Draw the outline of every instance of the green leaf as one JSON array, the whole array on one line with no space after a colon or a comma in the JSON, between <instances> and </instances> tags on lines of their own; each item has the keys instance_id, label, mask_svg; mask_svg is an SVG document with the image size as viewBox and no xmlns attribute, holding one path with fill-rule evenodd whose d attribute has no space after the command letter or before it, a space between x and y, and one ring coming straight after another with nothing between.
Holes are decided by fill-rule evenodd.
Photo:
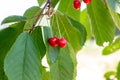
<instances>
[{"instance_id":1,"label":"green leaf","mask_svg":"<svg viewBox=\"0 0 120 80\"><path fill-rule=\"evenodd\" d=\"M50 27L44 27L43 29L45 44L46 42L46 46L47 50L46 48L47 52L47 55L48 63L51 64L55 62L56 62L57 58L58 60L59 52L59 47L53 47L49 45L48 40L49 38L53 37L53 35L52 31Z\"/></svg>"},{"instance_id":2,"label":"green leaf","mask_svg":"<svg viewBox=\"0 0 120 80\"><path fill-rule=\"evenodd\" d=\"M35 28L35 29L32 33L33 38L35 42L35 44L40 56L41 56L41 60L43 58L46 52L46 48L43 40L42 31L40 27L41 26L37 26L37 28Z\"/></svg>"},{"instance_id":3,"label":"green leaf","mask_svg":"<svg viewBox=\"0 0 120 80\"><path fill-rule=\"evenodd\" d=\"M7 53L16 39L19 34L23 31L23 28L25 24L25 22L21 21L23 22L19 22L11 25L9 27L2 30L0 30L0 80L7 80L6 76L5 75L3 67L4 61L4 59Z\"/></svg>"},{"instance_id":4,"label":"green leaf","mask_svg":"<svg viewBox=\"0 0 120 80\"><path fill-rule=\"evenodd\" d=\"M52 7L54 8L59 1L60 0L54 0L50 1L52 2ZM40 7L44 2L45 4L46 0L37 0Z\"/></svg>"},{"instance_id":5,"label":"green leaf","mask_svg":"<svg viewBox=\"0 0 120 80\"><path fill-rule=\"evenodd\" d=\"M40 56L38 56L37 49L36 51L35 45L32 38L30 34L26 32L25 32L21 34L20 35L17 39L12 47L8 53L8 54L5 59L4 64L4 68L5 72L9 79L10 80L41 80L41 76L40 67L41 67L40 60Z\"/></svg>"},{"instance_id":6,"label":"green leaf","mask_svg":"<svg viewBox=\"0 0 120 80\"><path fill-rule=\"evenodd\" d=\"M77 20L79 23L80 19L80 10L75 10L73 6L73 0L61 0L59 5L58 10L63 13L67 14L67 15L75 20Z\"/></svg>"},{"instance_id":7,"label":"green leaf","mask_svg":"<svg viewBox=\"0 0 120 80\"><path fill-rule=\"evenodd\" d=\"M107 55L111 54L120 49L120 37L118 37L111 45L107 46L103 49L103 55Z\"/></svg>"},{"instance_id":8,"label":"green leaf","mask_svg":"<svg viewBox=\"0 0 120 80\"><path fill-rule=\"evenodd\" d=\"M80 21L83 26L84 24L85 29L86 27L87 35L87 39L90 39L92 35L91 26L90 27L90 22L87 12L86 8L85 10L82 11L80 15Z\"/></svg>"},{"instance_id":9,"label":"green leaf","mask_svg":"<svg viewBox=\"0 0 120 80\"><path fill-rule=\"evenodd\" d=\"M77 21L73 20L72 18L68 17L69 20L72 26L79 30L81 34L81 46L83 46L86 40L87 33L86 30L82 24Z\"/></svg>"},{"instance_id":10,"label":"green leaf","mask_svg":"<svg viewBox=\"0 0 120 80\"><path fill-rule=\"evenodd\" d=\"M40 7L46 0L37 0L37 1Z\"/></svg>"},{"instance_id":11,"label":"green leaf","mask_svg":"<svg viewBox=\"0 0 120 80\"><path fill-rule=\"evenodd\" d=\"M52 0L52 7L55 7L56 5L59 1L60 0Z\"/></svg>"},{"instance_id":12,"label":"green leaf","mask_svg":"<svg viewBox=\"0 0 120 80\"><path fill-rule=\"evenodd\" d=\"M68 43L66 47L61 49L58 47L51 47L48 43L48 39L53 36L53 32L50 27L45 27L43 28L44 34L44 38L45 36L44 40L46 41L47 51L47 60L49 64L50 68L50 72L52 80L74 80L76 75L76 54L75 54L73 49L71 45ZM63 18L64 17L66 16L59 16ZM74 30L74 26L72 29ZM65 18L66 20L68 19L66 18ZM57 32L59 31L54 31ZM64 37L66 37L65 35ZM69 27L70 29L70 26Z\"/></svg>"},{"instance_id":13,"label":"green leaf","mask_svg":"<svg viewBox=\"0 0 120 80\"><path fill-rule=\"evenodd\" d=\"M54 34L58 36L59 37L65 37L72 46L75 52L76 52L81 49L81 44L83 44L82 39L84 39L82 36L82 35L79 29L75 28L77 27L70 23L70 21L68 19L68 17L59 13L56 13L55 16L54 15L51 21L51 23L53 30ZM76 26L76 23L75 24ZM59 36L60 35L62 36Z\"/></svg>"},{"instance_id":14,"label":"green leaf","mask_svg":"<svg viewBox=\"0 0 120 80\"><path fill-rule=\"evenodd\" d=\"M4 19L1 24L9 23L14 22L22 21L26 20L26 18L22 16L14 15L12 16L10 16Z\"/></svg>"},{"instance_id":15,"label":"green leaf","mask_svg":"<svg viewBox=\"0 0 120 80\"><path fill-rule=\"evenodd\" d=\"M104 5L102 1L100 0L93 0L92 3L87 6L87 9L90 19L93 32L96 39L96 43L101 46L102 46L104 42L110 42L111 43L113 41L115 32L115 27L113 26L115 26L113 21L107 9ZM98 5L99 3L99 7Z\"/></svg>"},{"instance_id":16,"label":"green leaf","mask_svg":"<svg viewBox=\"0 0 120 80\"><path fill-rule=\"evenodd\" d=\"M105 80L110 80L110 76L116 76L116 72L114 71L108 71L110 72L106 72L104 75L104 77L107 79Z\"/></svg>"},{"instance_id":17,"label":"green leaf","mask_svg":"<svg viewBox=\"0 0 120 80\"><path fill-rule=\"evenodd\" d=\"M109 4L109 0L106 0L106 3L110 13L112 17L114 22L119 29L120 29L120 19L119 15L115 12L113 12L115 11L111 9ZM111 0L114 1L116 0Z\"/></svg>"},{"instance_id":18,"label":"green leaf","mask_svg":"<svg viewBox=\"0 0 120 80\"><path fill-rule=\"evenodd\" d=\"M46 71L46 68L43 68L42 71L42 80L51 80L51 76L49 71Z\"/></svg>"},{"instance_id":19,"label":"green leaf","mask_svg":"<svg viewBox=\"0 0 120 80\"><path fill-rule=\"evenodd\" d=\"M111 10L110 12L115 24L119 29L120 31L120 19L119 15Z\"/></svg>"},{"instance_id":20,"label":"green leaf","mask_svg":"<svg viewBox=\"0 0 120 80\"><path fill-rule=\"evenodd\" d=\"M68 42L68 45L64 48L60 50L60 53L58 58L56 62L52 64L50 64L50 68L52 77L52 80L75 80L76 72L76 61L75 54L72 48Z\"/></svg>"},{"instance_id":21,"label":"green leaf","mask_svg":"<svg viewBox=\"0 0 120 80\"><path fill-rule=\"evenodd\" d=\"M25 17L27 18L27 21L25 25L24 30L29 30L31 28L35 21L37 17L40 12L40 8L38 6L34 6L30 8L25 11L24 16Z\"/></svg>"},{"instance_id":22,"label":"green leaf","mask_svg":"<svg viewBox=\"0 0 120 80\"><path fill-rule=\"evenodd\" d=\"M51 2L52 4L53 9L59 1L60 0L52 0ZM40 7L44 2L45 4L45 1L48 2L45 0L37 0Z\"/></svg>"},{"instance_id":23,"label":"green leaf","mask_svg":"<svg viewBox=\"0 0 120 80\"><path fill-rule=\"evenodd\" d=\"M4 72L3 66L3 62L1 60L0 62L0 80L8 80L8 79Z\"/></svg>"},{"instance_id":24,"label":"green leaf","mask_svg":"<svg viewBox=\"0 0 120 80\"><path fill-rule=\"evenodd\" d=\"M120 0L108 0L108 4L109 4L111 9L118 13L120 13Z\"/></svg>"},{"instance_id":25,"label":"green leaf","mask_svg":"<svg viewBox=\"0 0 120 80\"><path fill-rule=\"evenodd\" d=\"M120 62L118 63L117 72L117 79L120 80Z\"/></svg>"},{"instance_id":26,"label":"green leaf","mask_svg":"<svg viewBox=\"0 0 120 80\"><path fill-rule=\"evenodd\" d=\"M34 7L31 7L25 11L24 16L25 17L29 19L29 18L33 18L37 16L38 16L38 14L40 10L41 9L37 6L32 6Z\"/></svg>"}]
</instances>

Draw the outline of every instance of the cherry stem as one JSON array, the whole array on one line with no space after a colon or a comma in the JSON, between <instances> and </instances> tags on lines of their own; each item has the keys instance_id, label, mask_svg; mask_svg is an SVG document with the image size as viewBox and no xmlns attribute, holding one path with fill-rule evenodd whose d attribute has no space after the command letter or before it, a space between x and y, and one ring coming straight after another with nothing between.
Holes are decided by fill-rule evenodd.
<instances>
[{"instance_id":1,"label":"cherry stem","mask_svg":"<svg viewBox=\"0 0 120 80\"><path fill-rule=\"evenodd\" d=\"M43 17L43 13L46 7L48 7L48 13L51 7L51 0L47 0L46 4L45 5L40 12L35 21L33 25L31 26L33 27L29 30L29 34L30 32L31 34L34 29L36 25L39 20L39 19ZM50 15L50 14L51 13L47 14Z\"/></svg>"},{"instance_id":2,"label":"cherry stem","mask_svg":"<svg viewBox=\"0 0 120 80\"><path fill-rule=\"evenodd\" d=\"M62 37L59 25L57 16L55 16L56 18L57 26L59 34L60 39Z\"/></svg>"}]
</instances>

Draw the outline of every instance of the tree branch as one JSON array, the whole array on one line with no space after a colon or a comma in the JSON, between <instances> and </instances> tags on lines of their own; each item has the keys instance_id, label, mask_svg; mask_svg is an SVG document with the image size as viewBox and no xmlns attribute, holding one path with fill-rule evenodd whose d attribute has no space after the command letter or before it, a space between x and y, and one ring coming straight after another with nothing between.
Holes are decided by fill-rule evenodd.
<instances>
[{"instance_id":1,"label":"tree branch","mask_svg":"<svg viewBox=\"0 0 120 80\"><path fill-rule=\"evenodd\" d=\"M32 27L29 32L29 33L33 33L32 32L34 29L36 25L39 20L43 15L43 13L46 7L48 7L48 11L51 7L51 0L48 0L45 5L40 12L35 21L33 25L32 26ZM48 15L49 15L49 14L48 13Z\"/></svg>"}]
</instances>

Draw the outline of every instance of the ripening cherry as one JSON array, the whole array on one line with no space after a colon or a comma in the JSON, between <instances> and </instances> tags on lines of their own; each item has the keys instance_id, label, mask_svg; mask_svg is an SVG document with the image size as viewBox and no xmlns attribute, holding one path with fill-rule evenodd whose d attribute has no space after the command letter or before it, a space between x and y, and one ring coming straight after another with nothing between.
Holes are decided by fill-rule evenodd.
<instances>
[{"instance_id":1,"label":"ripening cherry","mask_svg":"<svg viewBox=\"0 0 120 80\"><path fill-rule=\"evenodd\" d=\"M58 42L58 46L61 48L63 48L67 45L67 41L66 38L60 38L59 40L58 38L57 44Z\"/></svg>"},{"instance_id":2,"label":"ripening cherry","mask_svg":"<svg viewBox=\"0 0 120 80\"><path fill-rule=\"evenodd\" d=\"M78 0L74 0L73 5L76 10L79 10L81 6L81 2Z\"/></svg>"},{"instance_id":3,"label":"ripening cherry","mask_svg":"<svg viewBox=\"0 0 120 80\"><path fill-rule=\"evenodd\" d=\"M89 4L90 4L92 0L83 0L84 3Z\"/></svg>"},{"instance_id":4,"label":"ripening cherry","mask_svg":"<svg viewBox=\"0 0 120 80\"><path fill-rule=\"evenodd\" d=\"M48 40L48 41L51 46L54 47L58 46L57 42L58 38L54 37L53 37Z\"/></svg>"}]
</instances>

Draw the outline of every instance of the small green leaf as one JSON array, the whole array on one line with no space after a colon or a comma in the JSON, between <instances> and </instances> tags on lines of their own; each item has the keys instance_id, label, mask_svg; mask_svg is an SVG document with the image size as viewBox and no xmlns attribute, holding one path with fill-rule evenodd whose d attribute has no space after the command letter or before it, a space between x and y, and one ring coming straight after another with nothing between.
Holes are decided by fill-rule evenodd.
<instances>
[{"instance_id":1,"label":"small green leaf","mask_svg":"<svg viewBox=\"0 0 120 80\"><path fill-rule=\"evenodd\" d=\"M37 1L40 7L46 0L37 0Z\"/></svg>"},{"instance_id":2,"label":"small green leaf","mask_svg":"<svg viewBox=\"0 0 120 80\"><path fill-rule=\"evenodd\" d=\"M92 35L91 26L90 27L90 22L87 12L86 8L85 10L82 11L80 15L80 21L83 26L84 24L85 29L86 27L87 35L87 39L90 39Z\"/></svg>"},{"instance_id":3,"label":"small green leaf","mask_svg":"<svg viewBox=\"0 0 120 80\"><path fill-rule=\"evenodd\" d=\"M120 37L119 37L114 41L116 42L114 42L108 46L106 46L103 50L103 55L107 55L111 54L120 49Z\"/></svg>"},{"instance_id":4,"label":"small green leaf","mask_svg":"<svg viewBox=\"0 0 120 80\"><path fill-rule=\"evenodd\" d=\"M36 28L35 29L32 33L33 38L35 42L35 44L40 56L41 56L41 60L43 58L46 52L46 48L43 40L42 30L41 30L40 26L36 26L38 27Z\"/></svg>"},{"instance_id":5,"label":"small green leaf","mask_svg":"<svg viewBox=\"0 0 120 80\"><path fill-rule=\"evenodd\" d=\"M80 10L78 10L74 9L73 4L73 0L61 0L59 5L58 10L63 13L66 14L73 19L78 21L79 23L80 19Z\"/></svg>"},{"instance_id":6,"label":"small green leaf","mask_svg":"<svg viewBox=\"0 0 120 80\"><path fill-rule=\"evenodd\" d=\"M57 58L58 60L59 51L59 47L53 47L49 45L48 40L49 38L53 37L53 35L52 31L50 27L44 27L43 29L44 35L44 39L46 44L47 52L48 63L51 64L55 62L56 62Z\"/></svg>"},{"instance_id":7,"label":"small green leaf","mask_svg":"<svg viewBox=\"0 0 120 80\"><path fill-rule=\"evenodd\" d=\"M117 26L120 31L120 19L119 15L111 10L110 12L113 19L116 26L116 28Z\"/></svg>"},{"instance_id":8,"label":"small green leaf","mask_svg":"<svg viewBox=\"0 0 120 80\"><path fill-rule=\"evenodd\" d=\"M120 0L108 0L108 4L110 5L110 8L118 13L120 13Z\"/></svg>"},{"instance_id":9,"label":"small green leaf","mask_svg":"<svg viewBox=\"0 0 120 80\"><path fill-rule=\"evenodd\" d=\"M24 25L25 25L25 22L21 21L21 22L16 23L9 26L9 27L2 30L0 30L0 80L7 80L7 79L5 75L3 66L4 64L4 59L7 53L16 39L19 34L22 33Z\"/></svg>"},{"instance_id":10,"label":"small green leaf","mask_svg":"<svg viewBox=\"0 0 120 80\"><path fill-rule=\"evenodd\" d=\"M32 38L30 34L26 32L23 33L19 35L19 36L10 50L7 55L4 62L4 70L6 74L7 75L9 80L42 80L41 78L41 74L40 70L41 66L40 61L40 56L38 56L38 53L35 47L35 45Z\"/></svg>"},{"instance_id":11,"label":"small green leaf","mask_svg":"<svg viewBox=\"0 0 120 80\"><path fill-rule=\"evenodd\" d=\"M69 17L68 18L68 19L73 27L74 27L80 31L81 35L81 46L83 46L86 40L87 33L85 28L84 27L80 22L76 21Z\"/></svg>"},{"instance_id":12,"label":"small green leaf","mask_svg":"<svg viewBox=\"0 0 120 80\"><path fill-rule=\"evenodd\" d=\"M60 53L58 58L56 62L52 64L50 64L50 71L52 76L52 80L75 80L76 74L76 61L75 54L72 48L69 43L68 44L65 48L61 49L60 48Z\"/></svg>"},{"instance_id":13,"label":"small green leaf","mask_svg":"<svg viewBox=\"0 0 120 80\"><path fill-rule=\"evenodd\" d=\"M96 43L101 46L102 46L104 42L110 42L111 43L113 41L115 32L115 26L114 28L115 25L111 17L109 12L102 1L100 0L93 0L92 3L87 6L87 9L90 19L93 32L96 39ZM98 5L99 3L99 7Z\"/></svg>"},{"instance_id":14,"label":"small green leaf","mask_svg":"<svg viewBox=\"0 0 120 80\"><path fill-rule=\"evenodd\" d=\"M117 72L117 79L120 80L120 62L118 63Z\"/></svg>"},{"instance_id":15,"label":"small green leaf","mask_svg":"<svg viewBox=\"0 0 120 80\"><path fill-rule=\"evenodd\" d=\"M26 20L26 18L22 16L14 15L12 16L10 16L4 19L1 24L9 23L13 22L24 21Z\"/></svg>"},{"instance_id":16,"label":"small green leaf","mask_svg":"<svg viewBox=\"0 0 120 80\"><path fill-rule=\"evenodd\" d=\"M55 7L56 5L59 1L60 0L52 0L52 7Z\"/></svg>"},{"instance_id":17,"label":"small green leaf","mask_svg":"<svg viewBox=\"0 0 120 80\"><path fill-rule=\"evenodd\" d=\"M51 2L52 4L53 9L59 1L60 0L52 0ZM40 7L44 2L45 4L45 1L48 2L45 0L37 0Z\"/></svg>"},{"instance_id":18,"label":"small green leaf","mask_svg":"<svg viewBox=\"0 0 120 80\"><path fill-rule=\"evenodd\" d=\"M40 7L36 6L32 6L34 7L31 7L25 11L24 16L25 17L28 19L38 16L39 10L40 12Z\"/></svg>"},{"instance_id":19,"label":"small green leaf","mask_svg":"<svg viewBox=\"0 0 120 80\"><path fill-rule=\"evenodd\" d=\"M24 16L25 17L27 18L27 21L25 25L24 30L29 30L31 28L35 21L37 17L40 12L40 8L38 6L34 6L30 8L25 11Z\"/></svg>"},{"instance_id":20,"label":"small green leaf","mask_svg":"<svg viewBox=\"0 0 120 80\"><path fill-rule=\"evenodd\" d=\"M104 75L104 77L107 79L105 80L110 80L110 76L116 76L116 72L114 71L108 71L110 72L106 72Z\"/></svg>"}]
</instances>

